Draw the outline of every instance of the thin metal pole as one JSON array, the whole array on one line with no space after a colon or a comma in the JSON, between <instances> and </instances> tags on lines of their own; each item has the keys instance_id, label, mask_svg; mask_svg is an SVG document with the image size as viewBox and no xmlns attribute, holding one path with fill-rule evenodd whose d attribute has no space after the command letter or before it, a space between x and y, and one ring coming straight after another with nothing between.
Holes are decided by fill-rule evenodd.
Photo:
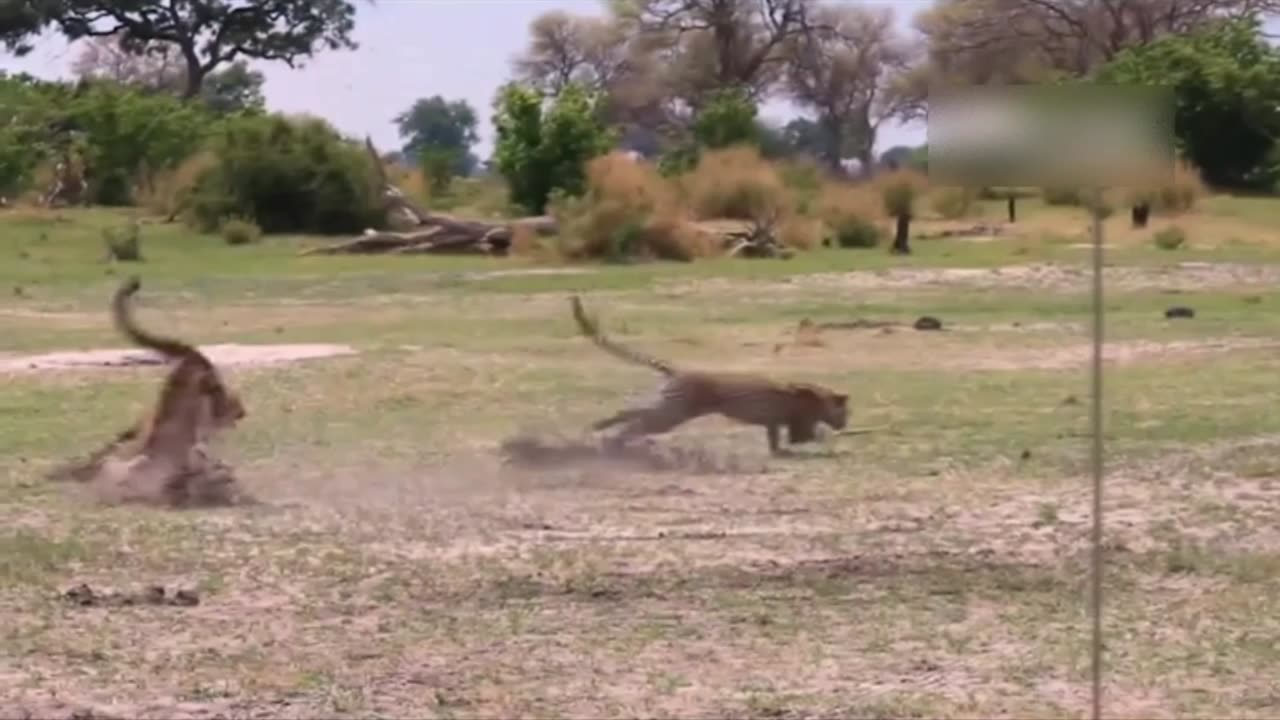
<instances>
[{"instance_id":1,"label":"thin metal pole","mask_svg":"<svg viewBox=\"0 0 1280 720\"><path fill-rule=\"evenodd\" d=\"M1092 720L1102 720L1102 587L1103 565L1103 508L1102 497L1103 459L1102 364L1104 307L1103 302L1103 240L1101 210L1102 194L1100 190L1094 193L1094 204L1091 214L1093 280L1092 287L1093 327L1091 369L1091 414L1092 436L1091 468L1093 481L1091 591L1092 636L1091 645L1092 715Z\"/></svg>"}]
</instances>

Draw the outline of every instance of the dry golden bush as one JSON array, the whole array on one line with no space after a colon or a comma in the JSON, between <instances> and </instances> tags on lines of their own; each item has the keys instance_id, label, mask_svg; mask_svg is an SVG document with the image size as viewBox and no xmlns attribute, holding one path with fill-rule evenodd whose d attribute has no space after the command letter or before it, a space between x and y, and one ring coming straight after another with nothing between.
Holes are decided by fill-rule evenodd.
<instances>
[{"instance_id":1,"label":"dry golden bush","mask_svg":"<svg viewBox=\"0 0 1280 720\"><path fill-rule=\"evenodd\" d=\"M1202 179L1199 171L1193 164L1178 158L1174 164L1172 174L1166 181L1155 188L1155 205L1158 210L1171 213L1178 213L1192 210L1200 198L1208 194L1208 190Z\"/></svg>"},{"instance_id":2,"label":"dry golden bush","mask_svg":"<svg viewBox=\"0 0 1280 720\"><path fill-rule=\"evenodd\" d=\"M821 221L812 217L796 214L783 219L776 227L776 239L783 246L799 250L809 250L819 246L822 242L824 235L824 227Z\"/></svg>"},{"instance_id":3,"label":"dry golden bush","mask_svg":"<svg viewBox=\"0 0 1280 720\"><path fill-rule=\"evenodd\" d=\"M699 219L738 219L764 223L780 221L795 212L794 201L776 168L762 157L754 147L742 146L704 152L694 169L678 180L689 201L694 216Z\"/></svg>"},{"instance_id":4,"label":"dry golden bush","mask_svg":"<svg viewBox=\"0 0 1280 720\"><path fill-rule=\"evenodd\" d=\"M892 217L915 215L917 201L928 191L927 178L919 172L909 169L900 169L878 176L873 183L881 197L884 213Z\"/></svg>"},{"instance_id":5,"label":"dry golden bush","mask_svg":"<svg viewBox=\"0 0 1280 720\"><path fill-rule=\"evenodd\" d=\"M616 261L634 258L653 258L686 261L715 254L718 250L713 238L692 225L674 187L662 178L652 164L615 152L594 159L587 165L587 190L582 196L574 198L556 198L552 203L552 212L560 227L562 253L569 259L603 259Z\"/></svg>"},{"instance_id":6,"label":"dry golden bush","mask_svg":"<svg viewBox=\"0 0 1280 720\"><path fill-rule=\"evenodd\" d=\"M817 206L818 214L830 229L838 246L847 248L862 247L874 247L880 243L883 231L879 223L883 215L882 202L876 190L868 184L856 184L841 182L830 182L825 185L818 199Z\"/></svg>"},{"instance_id":7,"label":"dry golden bush","mask_svg":"<svg viewBox=\"0 0 1280 720\"><path fill-rule=\"evenodd\" d=\"M976 188L959 186L934 187L928 194L929 208L940 217L948 220L959 219L969 216L977 205L979 192Z\"/></svg>"}]
</instances>

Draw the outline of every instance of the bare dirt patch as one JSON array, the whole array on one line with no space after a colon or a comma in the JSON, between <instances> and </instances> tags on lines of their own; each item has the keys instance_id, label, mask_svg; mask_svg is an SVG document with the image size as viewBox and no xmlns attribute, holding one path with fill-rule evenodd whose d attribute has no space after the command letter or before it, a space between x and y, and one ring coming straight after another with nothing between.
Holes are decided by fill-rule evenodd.
<instances>
[{"instance_id":1,"label":"bare dirt patch","mask_svg":"<svg viewBox=\"0 0 1280 720\"><path fill-rule=\"evenodd\" d=\"M1089 287L1091 272L1085 265L1061 265L1050 262L989 268L895 268L876 271L856 271L805 275L770 285L779 288L803 286L836 288L854 290L896 290L916 288L994 288L1084 292ZM1280 266L1224 263L1183 262L1164 267L1113 267L1104 269L1104 281L1109 289L1137 291L1155 289L1186 290L1248 286L1273 285L1280 281ZM698 279L696 293L721 294L724 289L750 282L754 293L761 289L761 280ZM678 284L682 290L686 280Z\"/></svg>"},{"instance_id":2,"label":"bare dirt patch","mask_svg":"<svg viewBox=\"0 0 1280 720\"><path fill-rule=\"evenodd\" d=\"M479 271L468 273L465 276L471 279L484 279L502 277L537 276L576 275L587 274L596 272L595 268L571 267L548 267L546 268L522 268L487 271Z\"/></svg>"},{"instance_id":3,"label":"bare dirt patch","mask_svg":"<svg viewBox=\"0 0 1280 720\"><path fill-rule=\"evenodd\" d=\"M94 349L96 350L55 352L33 355L0 355L0 373L13 373L92 368L124 367L165 364L164 358L153 351L132 349ZM242 345L238 344L220 344L199 347L214 364L222 366L261 366L310 359L352 355L358 352L348 345L319 344Z\"/></svg>"},{"instance_id":4,"label":"bare dirt patch","mask_svg":"<svg viewBox=\"0 0 1280 720\"><path fill-rule=\"evenodd\" d=\"M1123 341L1105 343L1103 352L1104 362L1125 365L1156 360L1166 360L1246 349L1280 347L1280 342L1262 339L1239 338L1226 340L1184 341L1161 342L1149 341ZM955 363L967 369L996 370L1021 370L1026 369L1059 370L1082 368L1089 362L1093 346L1087 344L1078 344L1058 349L1011 350L1001 354L987 354L983 356L962 357L950 356L944 363Z\"/></svg>"},{"instance_id":5,"label":"bare dirt patch","mask_svg":"<svg viewBox=\"0 0 1280 720\"><path fill-rule=\"evenodd\" d=\"M947 328L955 333L919 332L907 327L828 327L821 329L816 338L806 343L795 342L790 336L773 345L774 353L745 355L720 365L744 372L770 372L776 369L778 353L786 353L790 367L808 372L886 369L903 370L926 369L956 371L981 370L1017 371L1022 370L1068 370L1085 368L1090 360L1092 345L1078 339L1086 329L1065 324L1045 323L1021 327L1003 326L1004 332L987 334L993 326ZM1163 342L1147 340L1107 341L1104 346L1104 362L1117 365L1170 362L1238 351L1278 347L1280 342L1269 338L1223 337ZM745 340L732 333L725 333L743 347L763 347L767 345L747 334Z\"/></svg>"},{"instance_id":6,"label":"bare dirt patch","mask_svg":"<svg viewBox=\"0 0 1280 720\"><path fill-rule=\"evenodd\" d=\"M677 446L663 447L652 441L639 441L622 445L599 441L574 440L526 435L517 435L502 443L500 450L507 464L532 469L544 469L569 466L586 466L596 464L619 465L652 472L681 472L694 475L754 472L763 472L761 467L749 468L735 457L721 457L701 447L686 448Z\"/></svg>"}]
</instances>

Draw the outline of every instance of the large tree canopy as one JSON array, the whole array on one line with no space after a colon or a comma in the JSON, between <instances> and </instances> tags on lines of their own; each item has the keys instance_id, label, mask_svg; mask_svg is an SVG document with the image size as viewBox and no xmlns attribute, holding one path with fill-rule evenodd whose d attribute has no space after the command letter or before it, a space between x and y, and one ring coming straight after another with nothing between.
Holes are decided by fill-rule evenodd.
<instances>
[{"instance_id":1,"label":"large tree canopy","mask_svg":"<svg viewBox=\"0 0 1280 720\"><path fill-rule=\"evenodd\" d=\"M1276 181L1276 138L1280 136L1280 52L1262 38L1260 22L1254 18L1221 22L1188 35L1169 35L1144 46L1123 52L1096 74L1097 82L1170 87L1174 98L1174 133L1181 150L1200 170L1209 183L1224 187L1249 187L1270 189Z\"/></svg>"},{"instance_id":2,"label":"large tree canopy","mask_svg":"<svg viewBox=\"0 0 1280 720\"><path fill-rule=\"evenodd\" d=\"M38 30L51 26L71 40L89 37L117 36L124 50L138 55L158 46L171 45L178 49L185 68L186 80L183 93L186 98L198 95L207 76L222 65L243 58L282 61L292 66L322 49L354 49L357 45L349 38L354 27L355 6L345 0L0 0L0 36L12 50L25 50L25 39Z\"/></svg>"},{"instance_id":3,"label":"large tree canopy","mask_svg":"<svg viewBox=\"0 0 1280 720\"><path fill-rule=\"evenodd\" d=\"M1129 48L1140 47L1168 34L1186 34L1220 19L1272 13L1280 9L1278 0L939 0L916 18L917 29L927 38L934 70L948 80L970 83L1037 81L1058 73L1080 78Z\"/></svg>"},{"instance_id":4,"label":"large tree canopy","mask_svg":"<svg viewBox=\"0 0 1280 720\"><path fill-rule=\"evenodd\" d=\"M102 80L148 92L158 92L182 95L186 85L186 74L181 55L176 46L160 43L152 44L141 54L129 53L121 44L121 37L92 37L84 40L79 54L72 63L72 71L79 79ZM219 114L260 109L266 105L263 93L264 75L249 67L245 60L236 60L222 69L209 74L205 79L199 96L208 108Z\"/></svg>"},{"instance_id":5,"label":"large tree canopy","mask_svg":"<svg viewBox=\"0 0 1280 720\"><path fill-rule=\"evenodd\" d=\"M452 159L454 174L467 175L474 169L475 159L469 150L478 140L477 130L478 119L474 109L464 100L448 101L438 95L417 100L410 108L394 118L400 135L405 142L402 150L405 156L416 161L422 160L424 152L430 151L446 155Z\"/></svg>"}]
</instances>

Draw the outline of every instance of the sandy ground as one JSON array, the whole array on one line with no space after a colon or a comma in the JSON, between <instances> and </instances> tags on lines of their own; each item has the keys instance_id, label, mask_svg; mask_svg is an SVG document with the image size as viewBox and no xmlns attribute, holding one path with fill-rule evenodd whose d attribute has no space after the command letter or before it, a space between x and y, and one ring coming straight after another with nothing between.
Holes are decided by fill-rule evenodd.
<instances>
[{"instance_id":1,"label":"sandy ground","mask_svg":"<svg viewBox=\"0 0 1280 720\"><path fill-rule=\"evenodd\" d=\"M142 365L159 365L165 362L163 356L148 350L126 349L96 349L81 351L68 351L29 355L0 354L0 373L15 373L73 369L123 367ZM214 363L221 366L262 366L304 360L357 354L355 349L345 345L323 344L295 344L261 345L220 344L203 346L199 349Z\"/></svg>"},{"instance_id":2,"label":"sandy ground","mask_svg":"<svg viewBox=\"0 0 1280 720\"><path fill-rule=\"evenodd\" d=\"M678 288L688 288L710 293L749 282L754 291L758 291L763 287L793 287L797 285L861 290L918 289L934 287L1033 289L1060 291L1086 291L1090 286L1091 271L1086 266L1034 263L990 268L900 268L805 275L785 282L767 283L757 280L709 279L671 283ZM1280 282L1280 266L1227 263L1180 262L1161 267L1113 267L1104 269L1104 285L1106 289L1131 291L1152 289L1187 290L1249 286L1269 286Z\"/></svg>"}]
</instances>

